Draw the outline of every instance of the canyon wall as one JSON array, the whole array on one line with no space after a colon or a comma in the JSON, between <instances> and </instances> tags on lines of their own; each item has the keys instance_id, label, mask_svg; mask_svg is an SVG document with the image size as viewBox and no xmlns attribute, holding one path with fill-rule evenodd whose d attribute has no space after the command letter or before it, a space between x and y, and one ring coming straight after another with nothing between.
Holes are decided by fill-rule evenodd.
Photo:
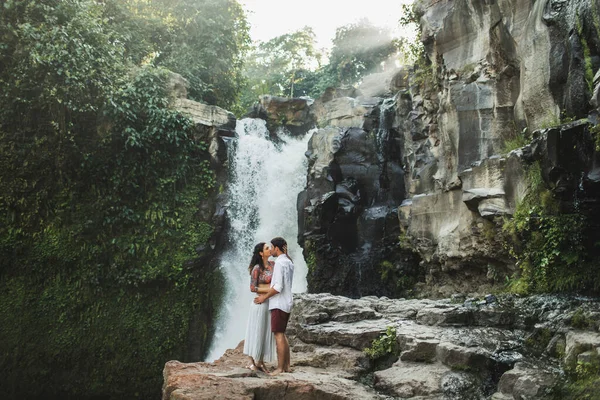
<instances>
[{"instance_id":1,"label":"canyon wall","mask_svg":"<svg viewBox=\"0 0 600 400\"><path fill-rule=\"evenodd\" d=\"M310 163L306 190L298 197L300 238L310 270L308 279L310 291L358 296L370 294L400 296L415 292L443 297L458 292L484 292L502 283L518 269L505 247L502 226L531 187L526 174L531 162L540 161L544 180L566 210L587 195L586 205L597 204L594 135L598 103L598 68L600 64L600 3L596 1L512 1L432 0L416 2L414 10L420 18L421 36L428 60L411 69L401 69L365 78L359 88L329 90L310 107L320 130L313 135L307 154ZM521 141L534 143L510 152L511 143Z\"/></svg>"}]
</instances>

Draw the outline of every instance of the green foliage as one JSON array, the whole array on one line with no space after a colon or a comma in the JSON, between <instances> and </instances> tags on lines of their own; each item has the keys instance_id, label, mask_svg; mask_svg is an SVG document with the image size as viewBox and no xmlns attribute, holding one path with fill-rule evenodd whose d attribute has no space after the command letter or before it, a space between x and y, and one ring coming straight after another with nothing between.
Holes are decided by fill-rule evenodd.
<instances>
[{"instance_id":1,"label":"green foliage","mask_svg":"<svg viewBox=\"0 0 600 400\"><path fill-rule=\"evenodd\" d=\"M395 268L393 264L394 263L392 263L388 261L382 261L380 264L380 272L381 276L380 277L382 281L386 281L389 279Z\"/></svg>"},{"instance_id":2,"label":"green foliage","mask_svg":"<svg viewBox=\"0 0 600 400\"><path fill-rule=\"evenodd\" d=\"M556 395L555 399L566 400L600 400L600 377L595 376L587 379L574 381L568 384Z\"/></svg>"},{"instance_id":3,"label":"green foliage","mask_svg":"<svg viewBox=\"0 0 600 400\"><path fill-rule=\"evenodd\" d=\"M600 364L597 355L592 358L591 362L584 362L578 361L575 369L575 373L578 380L588 380L598 376L600 372Z\"/></svg>"},{"instance_id":4,"label":"green foliage","mask_svg":"<svg viewBox=\"0 0 600 400\"><path fill-rule=\"evenodd\" d=\"M546 187L541 177L541 170L539 164L534 164L529 169L527 179L529 183L529 192L517 207L512 219L507 219L503 226L503 231L508 237L507 246L510 254L516 259L521 271L520 279L512 284L522 290L533 292L548 292L596 289L600 284L600 276L589 273L587 252L584 243L585 220L582 215L576 213L568 214L561 213L558 202L554 198L551 191Z\"/></svg>"},{"instance_id":5,"label":"green foliage","mask_svg":"<svg viewBox=\"0 0 600 400\"><path fill-rule=\"evenodd\" d=\"M429 60L424 46L421 40L421 31L417 28L417 34L414 41L402 40L399 45L400 51L404 56L404 61L414 65L414 71L412 77L413 83L422 89L432 89L437 86L436 71L437 66ZM399 24L405 28L413 26L418 26L420 21L420 15L416 12L415 3L408 5L403 5L403 14Z\"/></svg>"},{"instance_id":6,"label":"green foliage","mask_svg":"<svg viewBox=\"0 0 600 400\"><path fill-rule=\"evenodd\" d=\"M164 363L172 359L184 360L193 310L209 309L218 299L216 281L210 282L212 274L202 277L202 282L184 288L147 287L136 290L88 284L85 277L72 274L59 274L41 282L34 277L16 277L4 279L0 282L0 317L4 323L0 326L0 363L2 367L2 398L156 398L160 396ZM204 342L209 333L206 326L195 333Z\"/></svg>"},{"instance_id":7,"label":"green foliage","mask_svg":"<svg viewBox=\"0 0 600 400\"><path fill-rule=\"evenodd\" d=\"M369 73L378 72L382 69L382 64L396 56L399 48L398 40L393 39L390 32L374 25L365 18L356 23L337 28L329 61L329 66L337 81L342 84L353 84L359 82L362 77Z\"/></svg>"},{"instance_id":8,"label":"green foliage","mask_svg":"<svg viewBox=\"0 0 600 400\"><path fill-rule=\"evenodd\" d=\"M244 84L243 67L244 55L249 48L249 29L244 12L237 0L179 0L175 2L170 0L141 1L135 0L107 0L106 5L106 18L111 24L125 47L128 58L135 65L140 66L146 64L167 68L180 74L190 82L188 95L191 99L232 109L236 106L241 89Z\"/></svg>"},{"instance_id":9,"label":"green foliage","mask_svg":"<svg viewBox=\"0 0 600 400\"><path fill-rule=\"evenodd\" d=\"M382 285L382 289L389 290L390 295L397 297L403 296L404 297L409 296L412 294L414 286L417 281L416 277L407 274L407 271L403 271L400 265L394 263L387 260L385 260L380 263L378 268L380 275L380 280ZM407 251L412 251L412 249L404 249Z\"/></svg>"},{"instance_id":10,"label":"green foliage","mask_svg":"<svg viewBox=\"0 0 600 400\"><path fill-rule=\"evenodd\" d=\"M250 41L248 24L241 6L236 0L181 0L177 2L163 0L159 2L167 9L163 12L167 22L172 26L172 35L175 39L164 44L164 52L160 52L155 61L156 65L163 66L182 75L190 82L189 98L227 108L233 108L237 103L239 94L244 82L243 67L244 55L249 48Z\"/></svg>"},{"instance_id":11,"label":"green foliage","mask_svg":"<svg viewBox=\"0 0 600 400\"><path fill-rule=\"evenodd\" d=\"M581 44L583 49L585 77L588 88L589 93L592 94L594 89L593 84L594 75L593 68L593 64L592 60L590 47L585 37L582 23L578 14L576 20L576 28L579 38ZM597 15L596 13L594 20L594 23L596 23ZM594 13L596 10L594 6L591 6Z\"/></svg>"},{"instance_id":12,"label":"green foliage","mask_svg":"<svg viewBox=\"0 0 600 400\"><path fill-rule=\"evenodd\" d=\"M527 128L525 128L519 132L515 129L512 135L504 139L503 148L503 153L508 153L513 150L521 148L530 143L530 139L527 134Z\"/></svg>"},{"instance_id":13,"label":"green foliage","mask_svg":"<svg viewBox=\"0 0 600 400\"><path fill-rule=\"evenodd\" d=\"M600 372L600 361L597 355L593 355L589 362L578 361L574 366L567 370L568 374L568 379L556 391L555 399L576 400L585 399L592 400L596 400L600 399L599 391L600 387L600 377L598 376Z\"/></svg>"},{"instance_id":14,"label":"green foliage","mask_svg":"<svg viewBox=\"0 0 600 400\"><path fill-rule=\"evenodd\" d=\"M595 148L597 152L600 152L600 124L597 124L590 128L590 132L595 141Z\"/></svg>"},{"instance_id":15,"label":"green foliage","mask_svg":"<svg viewBox=\"0 0 600 400\"><path fill-rule=\"evenodd\" d=\"M596 33L596 37L600 37L600 15L598 8L600 8L597 4L592 2L591 4L592 20Z\"/></svg>"},{"instance_id":16,"label":"green foliage","mask_svg":"<svg viewBox=\"0 0 600 400\"><path fill-rule=\"evenodd\" d=\"M413 247L411 238L407 233L403 232L398 236L398 242L401 249L406 250L410 250L410 251L414 250Z\"/></svg>"},{"instance_id":17,"label":"green foliage","mask_svg":"<svg viewBox=\"0 0 600 400\"><path fill-rule=\"evenodd\" d=\"M377 339L373 340L371 347L367 348L363 350L372 360L376 360L385 356L390 355L398 355L400 350L396 339L397 336L395 327L390 326L386 328L386 332L382 333Z\"/></svg>"},{"instance_id":18,"label":"green foliage","mask_svg":"<svg viewBox=\"0 0 600 400\"><path fill-rule=\"evenodd\" d=\"M570 325L578 329L596 329L596 322L593 318L586 314L582 308L578 308L575 312L571 317L570 321Z\"/></svg>"},{"instance_id":19,"label":"green foliage","mask_svg":"<svg viewBox=\"0 0 600 400\"><path fill-rule=\"evenodd\" d=\"M322 54L316 50L315 35L311 27L305 27L292 33L281 35L263 43L259 43L255 50L248 55L246 65L246 72L252 94L256 100L259 95L267 94L278 96L287 96L294 97L308 94L299 92L296 86L301 82L308 71L317 68L320 64Z\"/></svg>"},{"instance_id":20,"label":"green foliage","mask_svg":"<svg viewBox=\"0 0 600 400\"><path fill-rule=\"evenodd\" d=\"M132 70L132 65L158 63L155 52L163 50L164 61L177 59L165 50L181 38L181 32L194 36L194 28L217 28L194 18L203 13L197 7L188 20L175 18L172 1L152 2L157 8L149 14L149 3L81 0L44 0L36 1L5 1L0 16L0 185L0 341L0 373L3 377L0 398L150 398L158 395L164 361L186 358L189 335L198 335L198 354L205 350L211 337L213 318L221 293L219 273L207 267L206 254L197 254L213 233L212 225L200 219L197 211L216 187L205 144L196 140L192 121L170 109L165 89L168 71L149 65ZM214 63L205 68L211 76L202 98L217 101L236 91L233 71L209 72L224 66ZM203 17L215 19L224 31L244 22L237 17L217 19L215 15L233 10L217 10L214 1ZM216 42L206 42L202 50L215 57L230 37L224 33ZM209 56L198 60L206 64L212 62Z\"/></svg>"}]
</instances>

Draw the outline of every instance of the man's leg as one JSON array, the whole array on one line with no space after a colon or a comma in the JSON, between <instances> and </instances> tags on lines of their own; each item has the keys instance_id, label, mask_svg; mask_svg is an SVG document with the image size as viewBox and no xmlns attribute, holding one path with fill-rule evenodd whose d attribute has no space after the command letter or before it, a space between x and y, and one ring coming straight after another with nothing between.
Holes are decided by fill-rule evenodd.
<instances>
[{"instance_id":1,"label":"man's leg","mask_svg":"<svg viewBox=\"0 0 600 400\"><path fill-rule=\"evenodd\" d=\"M289 343L284 333L283 339L284 337L285 353L285 360L284 364L283 369L286 372L291 372L290 363L290 350Z\"/></svg>"},{"instance_id":2,"label":"man's leg","mask_svg":"<svg viewBox=\"0 0 600 400\"><path fill-rule=\"evenodd\" d=\"M287 340L283 332L276 332L274 333L276 344L278 364L278 368L274 371L273 371L272 375L275 375L284 372L284 368L286 357L286 346Z\"/></svg>"}]
</instances>

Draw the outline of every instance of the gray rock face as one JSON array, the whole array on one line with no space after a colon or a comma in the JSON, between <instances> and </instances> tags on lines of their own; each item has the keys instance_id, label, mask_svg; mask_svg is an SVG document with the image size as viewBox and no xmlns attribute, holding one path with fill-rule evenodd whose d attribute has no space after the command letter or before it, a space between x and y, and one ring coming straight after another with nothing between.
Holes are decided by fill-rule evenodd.
<instances>
[{"instance_id":1,"label":"gray rock face","mask_svg":"<svg viewBox=\"0 0 600 400\"><path fill-rule=\"evenodd\" d=\"M295 302L287 332L291 348L292 373L269 379L265 374L242 369L249 361L241 352L242 346L226 352L222 358L212 363L183 364L175 361L167 362L164 373L163 399L228 398L282 398L301 399L386 399L391 398L453 400L551 399L552 391L560 381L563 366L576 359L595 356L600 342L598 331L574 330L568 323L575 312L593 315L600 312L600 304L597 300L570 297L542 296L515 299L509 296L501 296L493 302L454 304L447 300L396 300L372 296L354 299L328 294L295 294ZM530 336L542 327L552 328L554 333L566 339L567 351L557 359L548 353L536 353L532 351ZM390 327L396 329L395 352L374 361L362 351ZM496 323L479 315L494 311L507 316L507 321ZM444 321L421 318L424 314L445 316Z\"/></svg>"},{"instance_id":2,"label":"gray rock face","mask_svg":"<svg viewBox=\"0 0 600 400\"><path fill-rule=\"evenodd\" d=\"M309 291L342 293L354 296L373 294L397 295L394 279L400 274L414 268L416 264L412 254L400 254L394 249L399 233L396 210L404 196L404 173L400 161L398 133L390 129L386 120L387 112L393 107L379 104L377 108L373 108L374 115L366 118L362 109L360 113L361 124L353 120L356 116L352 110L339 114L351 117L338 117L330 112L326 118L330 126L318 130L311 138L306 155L309 160L308 182L306 188L298 197L299 231L299 242L303 247L310 271L308 278ZM324 103L329 104L335 101L355 101L349 98L339 98ZM390 283L382 282L383 267L389 275L383 277ZM353 127L343 128L346 118ZM390 264L383 265L384 260ZM315 106L320 107L317 100Z\"/></svg>"},{"instance_id":3,"label":"gray rock face","mask_svg":"<svg viewBox=\"0 0 600 400\"><path fill-rule=\"evenodd\" d=\"M599 103L591 96L597 85L583 66L584 60L594 73L600 66L600 42L593 21L598 3L586 1L503 1L493 2L420 0L415 7L421 16L422 36L429 58L433 63L431 72L436 82L426 90L413 81L407 96L411 101L397 108L394 127L404 133L403 159L407 192L406 200L399 210L400 221L424 260L427 294L447 296L468 286L484 290L515 269L500 242L499 217L510 217L528 189L524 171L533 159L543 161L547 182L562 199L572 201L578 180L574 171L584 175L583 185L588 193L598 193L591 183L594 179L593 145L585 142L586 128L572 124L549 133L540 141L545 143L535 157L521 151L504 154L504 143L518 135L525 127L530 132L557 122L563 114L572 117L584 117ZM595 199L587 199L582 204L597 204Z\"/></svg>"},{"instance_id":4,"label":"gray rock face","mask_svg":"<svg viewBox=\"0 0 600 400\"><path fill-rule=\"evenodd\" d=\"M314 135L307 154L311 162L306 191L299 196L299 240L313 266L309 275L309 290L356 296L372 294L400 297L409 287L425 295L448 296L456 292L485 293L517 270L502 242L502 219L510 218L530 187L525 172L533 160L542 162L545 179L566 210L581 206L588 220L597 220L600 176L590 130L600 111L600 41L595 21L600 6L596 0L497 1L493 2L418 0L415 9L421 16L422 39L432 67L411 72L404 69L366 77L358 88L330 89L310 107L321 130ZM509 152L506 144L531 132L540 137L530 146ZM390 214L397 210L401 229L394 230ZM560 126L561 117L584 121ZM408 247L418 251L418 257L405 251ZM395 289L389 284L389 279L400 283ZM559 126L553 130L540 129L549 126Z\"/></svg>"}]
</instances>

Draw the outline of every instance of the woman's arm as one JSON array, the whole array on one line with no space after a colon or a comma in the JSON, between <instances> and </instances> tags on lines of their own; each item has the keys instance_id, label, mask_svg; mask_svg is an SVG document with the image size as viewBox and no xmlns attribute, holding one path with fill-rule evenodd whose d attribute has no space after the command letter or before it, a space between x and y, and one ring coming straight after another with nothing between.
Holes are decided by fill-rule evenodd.
<instances>
[{"instance_id":1,"label":"woman's arm","mask_svg":"<svg viewBox=\"0 0 600 400\"><path fill-rule=\"evenodd\" d=\"M252 271L251 274L250 291L253 292L258 292L259 284L259 269L255 267Z\"/></svg>"}]
</instances>

